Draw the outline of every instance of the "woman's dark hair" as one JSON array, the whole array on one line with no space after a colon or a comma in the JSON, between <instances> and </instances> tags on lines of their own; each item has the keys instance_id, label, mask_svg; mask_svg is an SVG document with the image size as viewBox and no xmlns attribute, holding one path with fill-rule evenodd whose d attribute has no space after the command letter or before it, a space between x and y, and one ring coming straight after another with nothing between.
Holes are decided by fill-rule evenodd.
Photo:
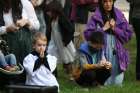
<instances>
[{"instance_id":1,"label":"woman's dark hair","mask_svg":"<svg viewBox=\"0 0 140 93\"><path fill-rule=\"evenodd\" d=\"M51 34L50 36L52 28L51 27L52 20L55 20L56 18L61 16L62 18L66 17L64 13L62 5L60 4L61 3L56 0L54 0L52 1L44 7L44 11L45 17L47 16L47 18L45 19L47 19L46 23L48 24L47 27L47 31L46 35L48 38L49 41L50 39L50 38ZM47 14L47 12L51 12L52 14L51 18L49 15L47 15Z\"/></svg>"},{"instance_id":2,"label":"woman's dark hair","mask_svg":"<svg viewBox=\"0 0 140 93\"><path fill-rule=\"evenodd\" d=\"M104 3L104 0L103 0L98 0L99 6L100 7L104 6L102 4L103 1ZM111 0L113 1L113 5L116 0Z\"/></svg>"},{"instance_id":3,"label":"woman's dark hair","mask_svg":"<svg viewBox=\"0 0 140 93\"><path fill-rule=\"evenodd\" d=\"M46 5L45 10L45 12L51 12L52 14L52 18L55 19L59 16L63 16L64 14L63 8L61 4L59 4L61 3L56 0L53 0L53 1Z\"/></svg>"},{"instance_id":4,"label":"woman's dark hair","mask_svg":"<svg viewBox=\"0 0 140 93\"><path fill-rule=\"evenodd\" d=\"M0 0L0 9L1 7L0 11L1 13L5 12L3 13L8 13L11 8L12 10L12 15L14 23L16 23L17 20L22 18L22 10L23 6L22 5L21 0Z\"/></svg>"},{"instance_id":5,"label":"woman's dark hair","mask_svg":"<svg viewBox=\"0 0 140 93\"><path fill-rule=\"evenodd\" d=\"M116 20L116 16L114 11L114 7L111 8L113 9L110 11L110 17L108 19L108 16L107 16L103 7L103 4L104 0L99 0L99 8L101 12L102 18L104 22L104 23L110 19L110 18L114 18L114 20ZM117 0L112 0L113 2L113 7L114 6L114 2Z\"/></svg>"},{"instance_id":6,"label":"woman's dark hair","mask_svg":"<svg viewBox=\"0 0 140 93\"><path fill-rule=\"evenodd\" d=\"M97 31L96 32L92 32L89 39L90 43L95 44L104 44L104 36L103 32Z\"/></svg>"}]
</instances>

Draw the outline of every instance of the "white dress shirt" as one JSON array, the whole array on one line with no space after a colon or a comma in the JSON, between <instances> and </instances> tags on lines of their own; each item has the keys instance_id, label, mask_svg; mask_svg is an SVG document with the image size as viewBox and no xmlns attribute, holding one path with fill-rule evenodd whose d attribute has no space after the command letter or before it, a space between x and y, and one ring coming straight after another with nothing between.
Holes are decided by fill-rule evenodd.
<instances>
[{"instance_id":1,"label":"white dress shirt","mask_svg":"<svg viewBox=\"0 0 140 93\"><path fill-rule=\"evenodd\" d=\"M23 62L23 65L26 71L26 84L28 85L32 85L47 86L58 86L59 88L59 85L55 77L52 73L55 69L56 67L57 60L55 56L47 55L47 59L50 69L50 70L46 67L43 65L40 66L37 70L33 71L35 63L38 58L38 56L31 54L30 54L26 56Z\"/></svg>"}]
</instances>

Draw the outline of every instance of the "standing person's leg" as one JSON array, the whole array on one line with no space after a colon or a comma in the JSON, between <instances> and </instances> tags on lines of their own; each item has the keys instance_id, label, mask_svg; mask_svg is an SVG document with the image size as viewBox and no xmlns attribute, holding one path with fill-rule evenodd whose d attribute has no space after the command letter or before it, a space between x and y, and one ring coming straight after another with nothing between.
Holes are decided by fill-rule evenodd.
<instances>
[{"instance_id":1,"label":"standing person's leg","mask_svg":"<svg viewBox=\"0 0 140 93\"><path fill-rule=\"evenodd\" d=\"M74 43L76 48L78 49L79 48L81 43L84 42L85 39L84 38L83 32L85 29L85 24L75 23L75 35L78 34L78 37L75 37L75 42Z\"/></svg>"},{"instance_id":2,"label":"standing person's leg","mask_svg":"<svg viewBox=\"0 0 140 93\"><path fill-rule=\"evenodd\" d=\"M136 80L140 80L140 37L139 39L140 33L140 26L139 28L140 24L140 19L137 19L133 18L132 21L133 19L132 24L133 22L134 31L136 36L137 50L136 63Z\"/></svg>"},{"instance_id":3,"label":"standing person's leg","mask_svg":"<svg viewBox=\"0 0 140 93\"><path fill-rule=\"evenodd\" d=\"M66 71L69 76L69 79L72 80L73 80L72 74L73 70L73 63L75 60L76 54L76 50L72 41L68 44L68 45L63 48L63 54L62 55L63 59L62 57L63 65Z\"/></svg>"},{"instance_id":4,"label":"standing person's leg","mask_svg":"<svg viewBox=\"0 0 140 93\"><path fill-rule=\"evenodd\" d=\"M73 70L72 64L73 65L72 63L66 63L68 64L64 63L63 62L63 66L66 71L66 72L69 76L69 80L73 80L72 74Z\"/></svg>"}]
</instances>

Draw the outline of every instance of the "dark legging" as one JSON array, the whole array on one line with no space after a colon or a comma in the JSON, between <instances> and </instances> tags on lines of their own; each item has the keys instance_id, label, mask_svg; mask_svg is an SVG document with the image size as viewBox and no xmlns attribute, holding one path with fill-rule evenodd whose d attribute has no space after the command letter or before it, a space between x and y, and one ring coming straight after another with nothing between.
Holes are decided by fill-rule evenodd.
<instances>
[{"instance_id":1,"label":"dark legging","mask_svg":"<svg viewBox=\"0 0 140 93\"><path fill-rule=\"evenodd\" d=\"M77 83L82 86L96 86L97 84L98 83L102 85L104 84L104 83L110 75L110 70L104 69L96 69L92 70L88 70L82 71L82 72L79 78L77 79L76 80Z\"/></svg>"}]
</instances>

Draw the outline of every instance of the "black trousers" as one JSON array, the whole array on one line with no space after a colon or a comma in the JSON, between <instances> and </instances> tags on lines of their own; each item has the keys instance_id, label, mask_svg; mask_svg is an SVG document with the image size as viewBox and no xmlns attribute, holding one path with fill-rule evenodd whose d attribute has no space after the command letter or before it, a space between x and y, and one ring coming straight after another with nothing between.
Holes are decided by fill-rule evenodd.
<instances>
[{"instance_id":1,"label":"black trousers","mask_svg":"<svg viewBox=\"0 0 140 93\"><path fill-rule=\"evenodd\" d=\"M136 80L140 80L140 18L132 18L132 24L134 28L134 30L136 37L137 48L136 61Z\"/></svg>"},{"instance_id":2,"label":"black trousers","mask_svg":"<svg viewBox=\"0 0 140 93\"><path fill-rule=\"evenodd\" d=\"M97 84L98 83L102 85L104 84L104 83L110 75L110 70L104 69L96 69L92 70L88 70L82 71L82 72L79 78L77 79L76 80L77 83L82 86L96 86Z\"/></svg>"}]
</instances>

